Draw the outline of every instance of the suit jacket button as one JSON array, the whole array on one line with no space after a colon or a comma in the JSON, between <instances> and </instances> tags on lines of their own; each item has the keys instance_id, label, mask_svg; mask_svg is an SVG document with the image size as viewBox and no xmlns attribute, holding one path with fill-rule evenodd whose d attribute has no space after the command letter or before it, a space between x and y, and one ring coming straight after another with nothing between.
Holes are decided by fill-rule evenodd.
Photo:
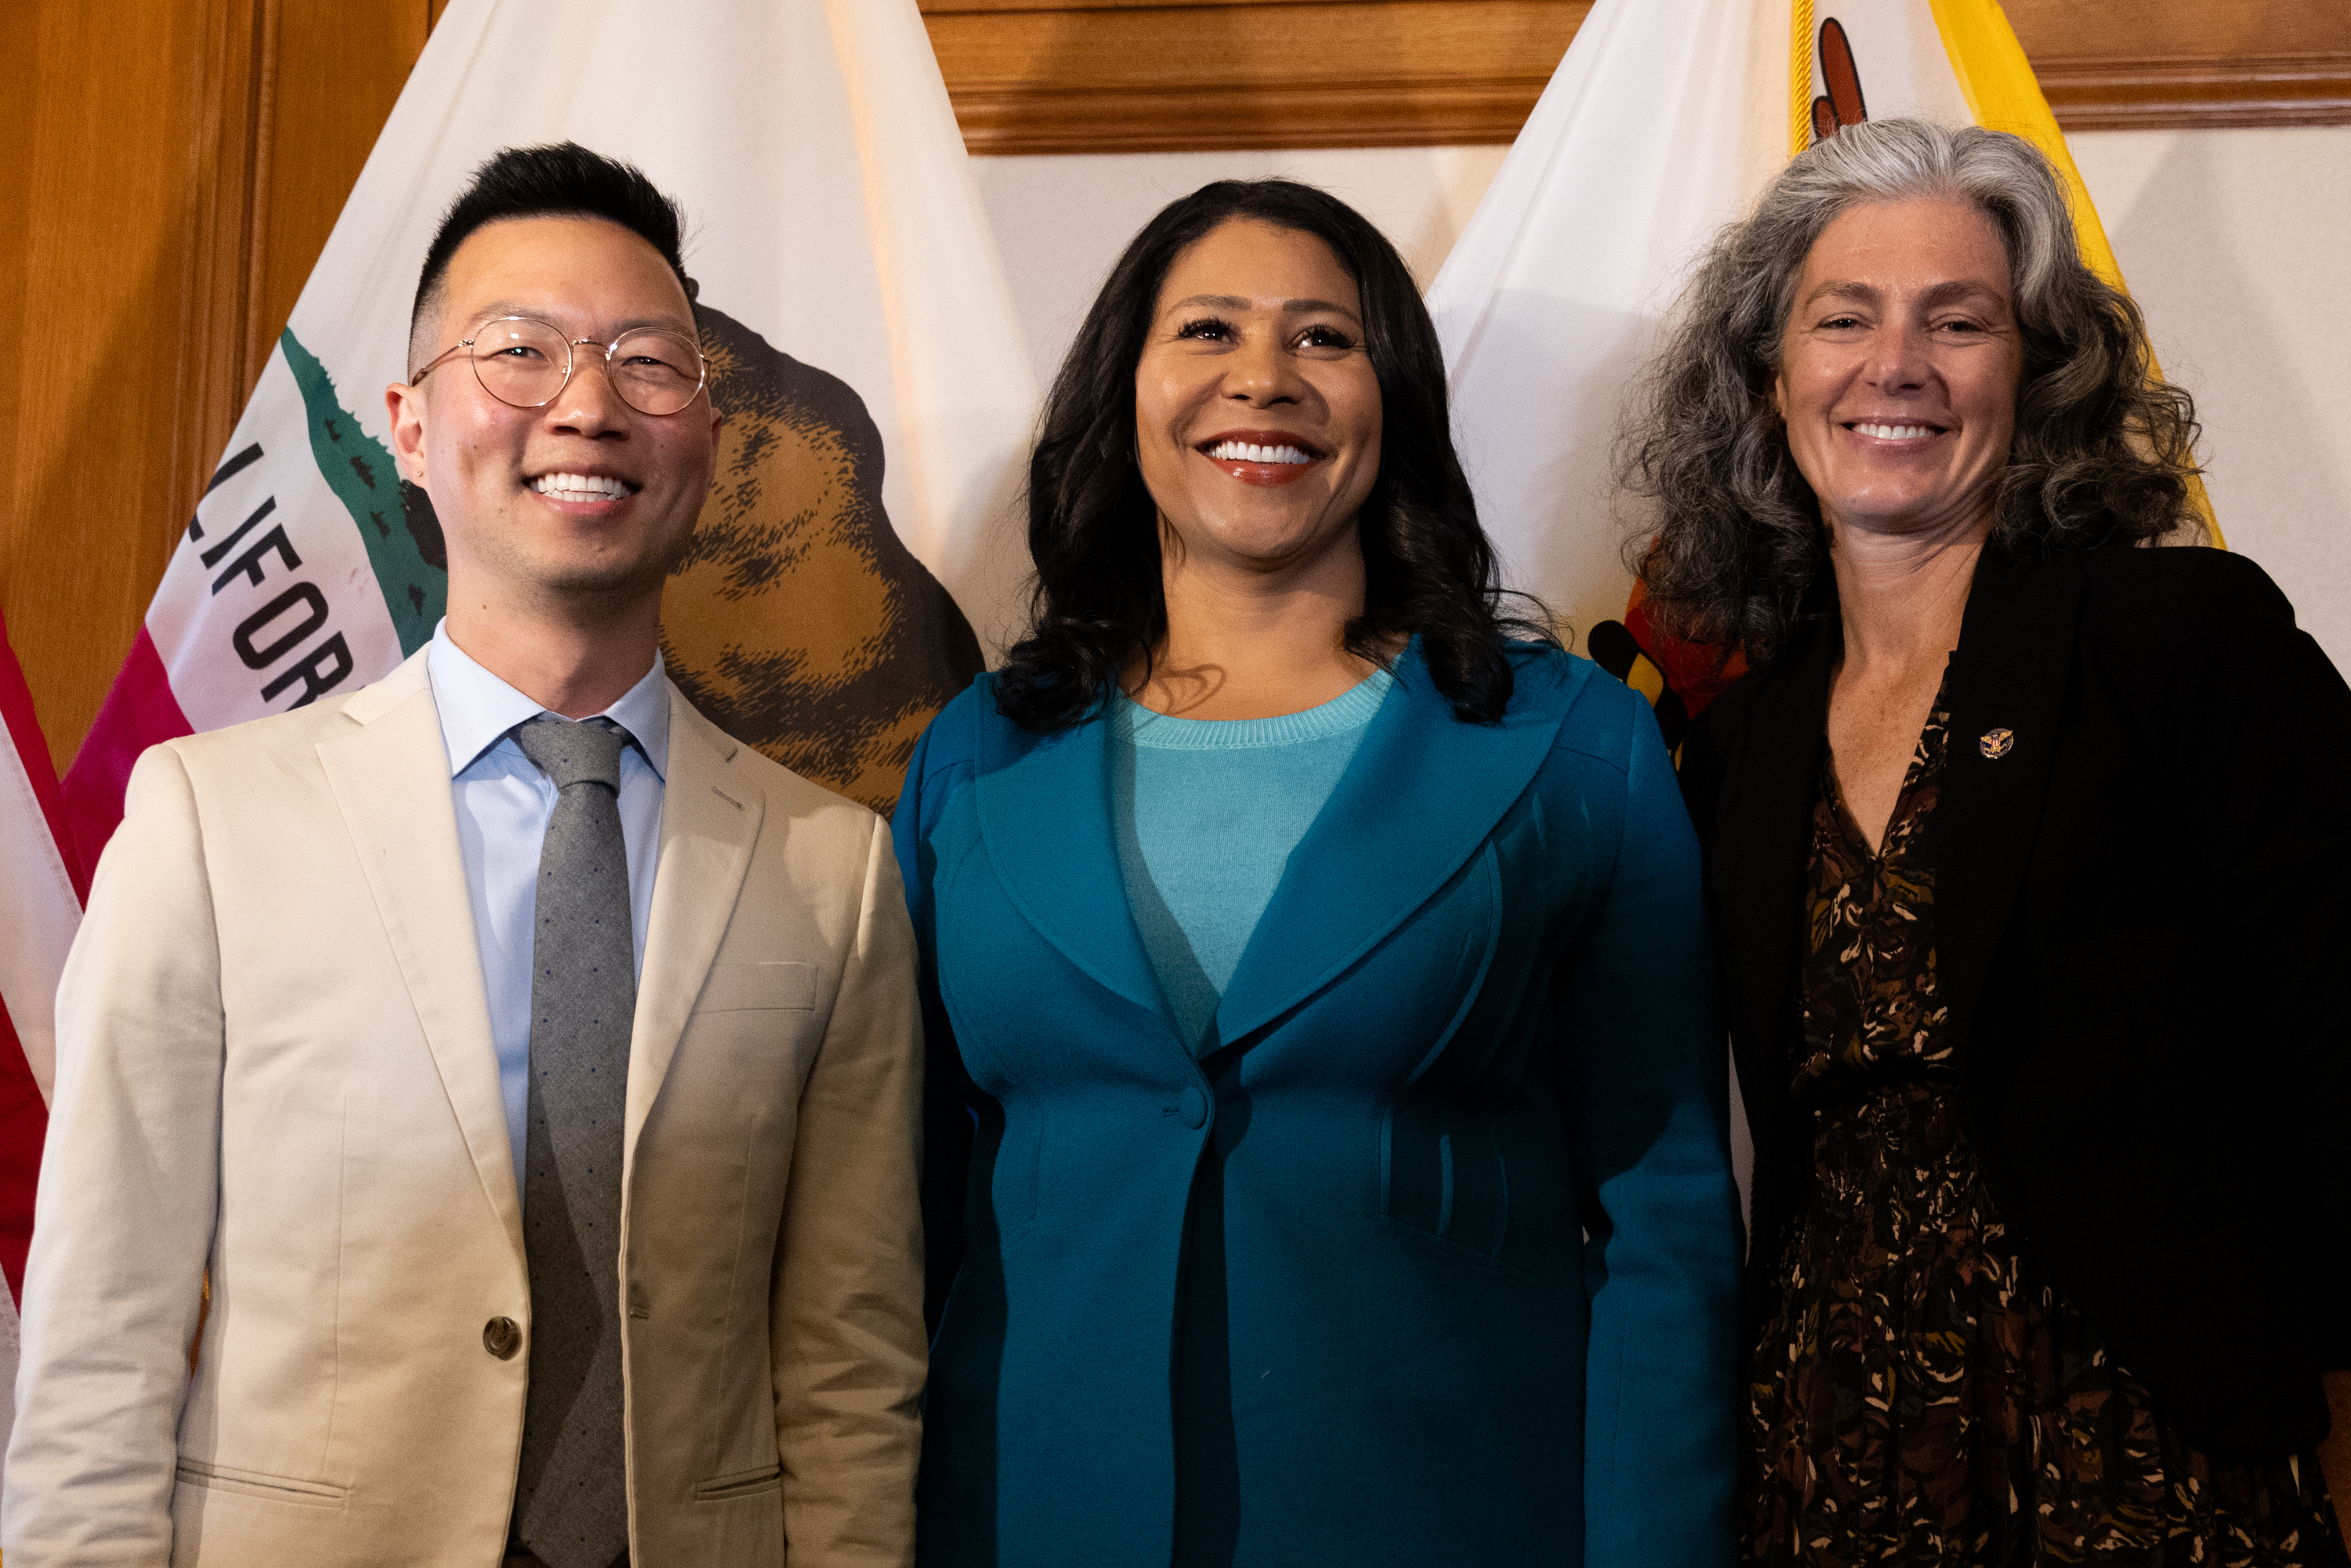
<instances>
[{"instance_id":1,"label":"suit jacket button","mask_svg":"<svg viewBox=\"0 0 2351 1568\"><path fill-rule=\"evenodd\" d=\"M1205 1124L1207 1116L1207 1104L1206 1096L1198 1087L1187 1087L1183 1091L1179 1102L1180 1115L1187 1128L1197 1129Z\"/></svg>"},{"instance_id":2,"label":"suit jacket button","mask_svg":"<svg viewBox=\"0 0 2351 1568\"><path fill-rule=\"evenodd\" d=\"M518 1326L510 1317L496 1316L487 1321L483 1331L483 1343L488 1353L501 1360L511 1359L521 1346L522 1336Z\"/></svg>"}]
</instances>

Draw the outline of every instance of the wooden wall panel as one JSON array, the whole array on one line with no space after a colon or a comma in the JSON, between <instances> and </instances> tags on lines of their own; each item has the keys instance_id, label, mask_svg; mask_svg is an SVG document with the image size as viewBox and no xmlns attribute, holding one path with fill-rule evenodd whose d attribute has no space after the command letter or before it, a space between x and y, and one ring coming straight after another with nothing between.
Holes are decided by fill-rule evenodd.
<instances>
[{"instance_id":1,"label":"wooden wall panel","mask_svg":"<svg viewBox=\"0 0 2351 1568\"><path fill-rule=\"evenodd\" d=\"M210 279L196 271L194 187L207 69L224 38L215 8L182 0L126 26L118 14L65 0L37 0L14 31L16 96L0 162L19 226L0 277L0 329L16 347L0 361L0 600L57 759L68 758L122 655L162 569L173 527L193 498L176 455L190 451L184 379L204 324L199 297Z\"/></svg>"},{"instance_id":2,"label":"wooden wall panel","mask_svg":"<svg viewBox=\"0 0 2351 1568\"><path fill-rule=\"evenodd\" d=\"M2059 118L2068 129L2128 129L2191 126L2351 123L2351 5L2340 0L2168 0L2120 6L2113 0L2012 0L2008 12Z\"/></svg>"},{"instance_id":3,"label":"wooden wall panel","mask_svg":"<svg viewBox=\"0 0 2351 1568\"><path fill-rule=\"evenodd\" d=\"M1013 8L998 0L925 0L926 21L968 145L974 152L1008 153L1508 142L1515 134L1589 7L1591 0L1310 0L1273 5L1201 0L1199 4Z\"/></svg>"},{"instance_id":4,"label":"wooden wall panel","mask_svg":"<svg viewBox=\"0 0 2351 1568\"><path fill-rule=\"evenodd\" d=\"M968 145L974 152L1009 153L1498 142L1511 141L1590 5L1586 0L920 0ZM2062 124L2071 129L2351 122L2351 5L2340 0L2012 0L2006 7Z\"/></svg>"},{"instance_id":5,"label":"wooden wall panel","mask_svg":"<svg viewBox=\"0 0 2351 1568\"><path fill-rule=\"evenodd\" d=\"M172 549L428 30L431 0L156 0L128 27L119 11L63 0L18 0L16 108L0 145L0 193L19 217L18 244L0 248L0 328L23 348L0 359L0 601L57 762L69 761L131 643Z\"/></svg>"}]
</instances>

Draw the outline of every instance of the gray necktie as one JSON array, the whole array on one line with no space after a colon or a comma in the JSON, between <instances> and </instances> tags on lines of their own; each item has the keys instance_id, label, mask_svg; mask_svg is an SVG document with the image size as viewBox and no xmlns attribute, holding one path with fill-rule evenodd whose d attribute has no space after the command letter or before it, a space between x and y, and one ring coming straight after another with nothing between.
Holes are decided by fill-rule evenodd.
<instances>
[{"instance_id":1,"label":"gray necktie","mask_svg":"<svg viewBox=\"0 0 2351 1568\"><path fill-rule=\"evenodd\" d=\"M533 935L524 1224L532 1315L528 1387L515 1523L517 1538L550 1568L609 1568L627 1546L618 1244L626 1082L635 991L630 888L618 801L620 755L629 737L607 719L571 723L544 716L517 727L516 741L559 789L542 847Z\"/></svg>"}]
</instances>

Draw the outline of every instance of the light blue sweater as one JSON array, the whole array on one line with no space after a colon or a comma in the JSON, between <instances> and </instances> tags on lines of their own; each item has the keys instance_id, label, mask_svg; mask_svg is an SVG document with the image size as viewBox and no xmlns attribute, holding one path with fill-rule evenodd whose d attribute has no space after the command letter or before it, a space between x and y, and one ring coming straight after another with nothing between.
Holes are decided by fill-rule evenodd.
<instances>
[{"instance_id":1,"label":"light blue sweater","mask_svg":"<svg viewBox=\"0 0 2351 1568\"><path fill-rule=\"evenodd\" d=\"M1413 644L1342 777L1296 847L1219 1003L1225 1044L1206 1064L1187 1059L1134 918L1119 850L1113 723L1029 732L1001 714L986 676L945 708L915 751L895 822L927 996L956 1113L933 1116L925 1199L962 1259L928 1364L920 1488L922 1568L1163 1567L1196 1551L1240 1565L1346 1563L1352 1568L1722 1568L1734 1561L1739 1251L1723 1107L1727 1069L1698 846L1647 701L1581 658L1514 646L1515 691L1500 724L1462 723Z\"/></svg>"},{"instance_id":2,"label":"light blue sweater","mask_svg":"<svg viewBox=\"0 0 2351 1568\"><path fill-rule=\"evenodd\" d=\"M1300 713L1253 720L1197 720L1161 715L1119 695L1113 716L1113 778L1117 840L1127 896L1145 947L1186 1041L1201 1056L1222 1043L1211 1037L1216 1009L1290 857L1342 777L1394 679L1377 672L1339 697Z\"/></svg>"}]
</instances>

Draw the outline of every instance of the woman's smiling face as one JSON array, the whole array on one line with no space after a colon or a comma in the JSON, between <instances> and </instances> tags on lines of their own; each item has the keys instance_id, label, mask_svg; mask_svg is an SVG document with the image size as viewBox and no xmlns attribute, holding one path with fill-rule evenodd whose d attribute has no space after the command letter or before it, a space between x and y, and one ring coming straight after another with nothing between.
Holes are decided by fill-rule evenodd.
<instances>
[{"instance_id":1,"label":"woman's smiling face","mask_svg":"<svg viewBox=\"0 0 2351 1568\"><path fill-rule=\"evenodd\" d=\"M1807 256L1785 332L1773 394L1794 460L1817 497L1833 538L1843 529L1923 534L1989 524L1994 486L2009 459L2023 351L2012 308L2010 260L2001 234L1989 216L1963 200L1919 198L1859 204L1841 214L1823 229Z\"/></svg>"},{"instance_id":2,"label":"woman's smiling face","mask_svg":"<svg viewBox=\"0 0 2351 1568\"><path fill-rule=\"evenodd\" d=\"M1254 220L1231 218L1180 253L1162 284L1151 329L1135 371L1138 456L1143 477L1183 559L1195 565L1222 564L1264 573L1306 565L1337 548L1355 549L1355 518L1378 476L1383 413L1380 387L1365 348L1359 287L1320 237Z\"/></svg>"}]
</instances>

